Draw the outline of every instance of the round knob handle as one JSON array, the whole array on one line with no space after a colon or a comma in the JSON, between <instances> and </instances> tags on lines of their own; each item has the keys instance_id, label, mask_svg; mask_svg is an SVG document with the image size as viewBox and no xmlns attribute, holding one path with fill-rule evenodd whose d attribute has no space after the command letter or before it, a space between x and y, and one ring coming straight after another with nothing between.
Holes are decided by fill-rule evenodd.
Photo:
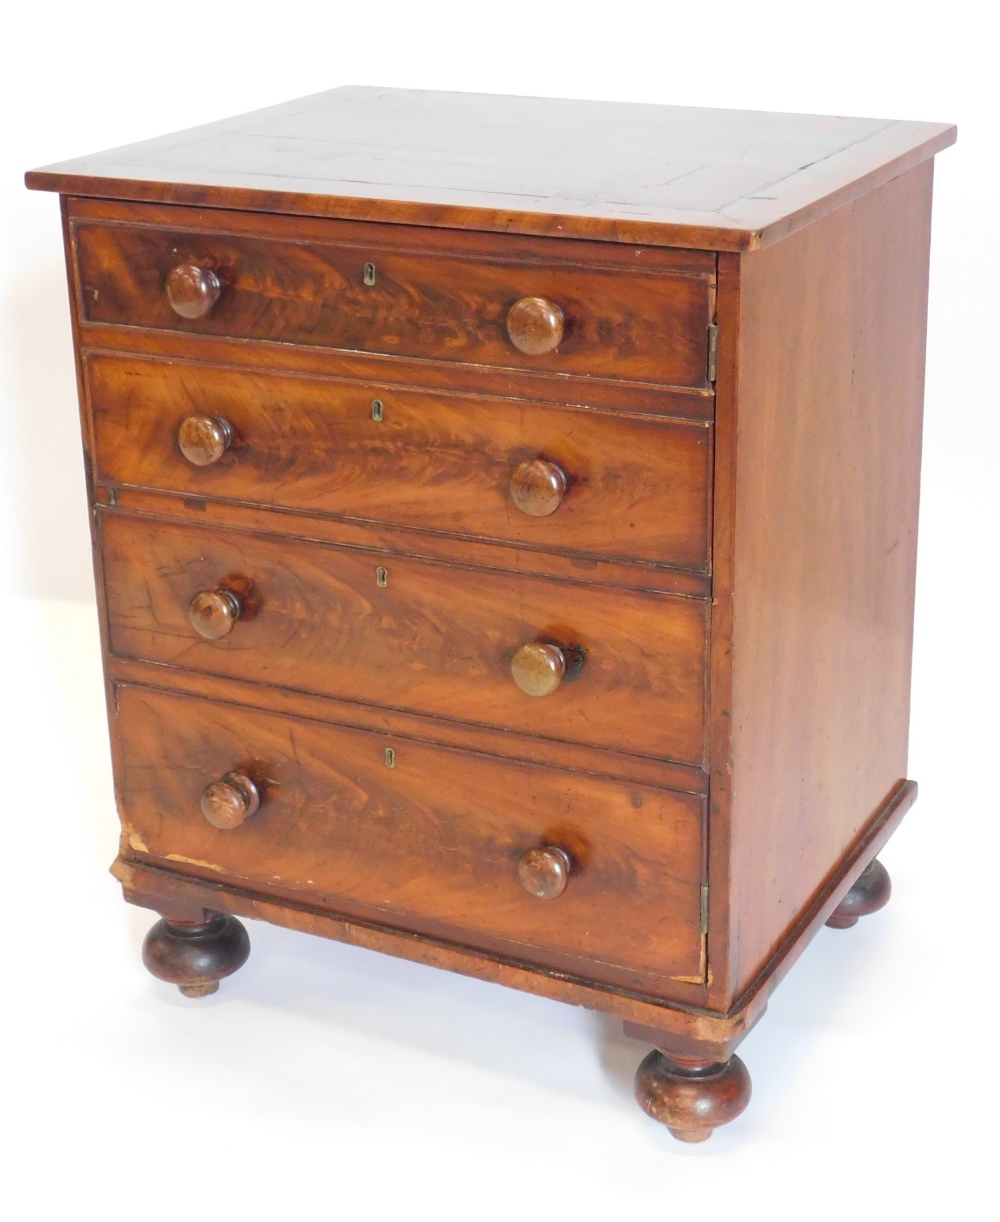
<instances>
[{"instance_id":1,"label":"round knob handle","mask_svg":"<svg viewBox=\"0 0 1000 1222\"><path fill-rule=\"evenodd\" d=\"M221 292L221 282L213 270L193 264L182 264L172 269L166 280L166 296L171 307L179 317L194 320L207 316L217 302Z\"/></svg>"},{"instance_id":2,"label":"round knob handle","mask_svg":"<svg viewBox=\"0 0 1000 1222\"><path fill-rule=\"evenodd\" d=\"M524 354L533 356L545 354L554 351L562 341L564 330L564 313L558 305L542 297L526 297L515 302L508 312L506 323L508 335L513 345Z\"/></svg>"},{"instance_id":3,"label":"round knob handle","mask_svg":"<svg viewBox=\"0 0 1000 1222\"><path fill-rule=\"evenodd\" d=\"M513 501L521 511L530 516L540 517L552 514L559 507L567 487L567 477L558 465L540 458L520 462L513 471L510 482L510 491Z\"/></svg>"},{"instance_id":4,"label":"round knob handle","mask_svg":"<svg viewBox=\"0 0 1000 1222\"><path fill-rule=\"evenodd\" d=\"M221 418L205 416L190 416L183 420L178 429L177 439L179 447L185 459L193 465L203 467L216 463L224 454L232 441L232 429L228 422Z\"/></svg>"},{"instance_id":5,"label":"round knob handle","mask_svg":"<svg viewBox=\"0 0 1000 1222\"><path fill-rule=\"evenodd\" d=\"M188 617L195 630L204 638L210 640L217 640L229 635L241 615L242 605L236 594L224 589L202 591L194 595L188 607Z\"/></svg>"},{"instance_id":6,"label":"round knob handle","mask_svg":"<svg viewBox=\"0 0 1000 1222\"><path fill-rule=\"evenodd\" d=\"M201 810L207 821L215 827L224 830L231 830L239 826L256 813L260 805L260 793L254 781L243 773L233 771L226 774L220 779L206 786L201 795Z\"/></svg>"},{"instance_id":7,"label":"round knob handle","mask_svg":"<svg viewBox=\"0 0 1000 1222\"><path fill-rule=\"evenodd\" d=\"M515 682L522 692L530 696L539 697L548 695L556 691L565 676L567 659L563 650L557 646L549 643L531 642L523 645L515 651L511 664L511 672Z\"/></svg>"},{"instance_id":8,"label":"round knob handle","mask_svg":"<svg viewBox=\"0 0 1000 1222\"><path fill-rule=\"evenodd\" d=\"M518 864L518 877L525 890L538 899L555 899L565 891L569 880L571 868L571 859L564 849L556 846L530 848L521 857Z\"/></svg>"}]
</instances>

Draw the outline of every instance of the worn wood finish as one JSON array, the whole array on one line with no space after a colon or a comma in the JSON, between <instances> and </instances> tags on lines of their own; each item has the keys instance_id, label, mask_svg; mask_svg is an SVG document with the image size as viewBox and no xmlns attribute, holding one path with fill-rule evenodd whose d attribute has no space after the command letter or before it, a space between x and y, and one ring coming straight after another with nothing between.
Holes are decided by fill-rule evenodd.
<instances>
[{"instance_id":1,"label":"worn wood finish","mask_svg":"<svg viewBox=\"0 0 1000 1222\"><path fill-rule=\"evenodd\" d=\"M29 172L28 186L79 195L195 204L516 233L533 233L738 251L771 243L904 172L955 141L955 127L943 124L601 102L345 87L149 141Z\"/></svg>"},{"instance_id":2,"label":"worn wood finish","mask_svg":"<svg viewBox=\"0 0 1000 1222\"><path fill-rule=\"evenodd\" d=\"M906 772L932 167L927 163L767 251L744 256L740 269L739 362L734 400L740 448L735 470L719 471L717 479L735 487L734 523L731 742L715 738L717 759L731 759L731 807L719 813L731 836L730 878L712 876L713 892L732 895L727 1004L757 972L871 812Z\"/></svg>"},{"instance_id":3,"label":"worn wood finish","mask_svg":"<svg viewBox=\"0 0 1000 1222\"><path fill-rule=\"evenodd\" d=\"M192 597L188 605L188 620L197 633L205 639L214 641L222 639L230 634L241 616L242 610L242 603L237 592L224 588L198 591Z\"/></svg>"},{"instance_id":4,"label":"worn wood finish","mask_svg":"<svg viewBox=\"0 0 1000 1222\"><path fill-rule=\"evenodd\" d=\"M177 446L186 461L197 467L209 466L220 460L232 442L232 427L224 418L205 416L186 416L177 428Z\"/></svg>"},{"instance_id":5,"label":"worn wood finish","mask_svg":"<svg viewBox=\"0 0 1000 1222\"><path fill-rule=\"evenodd\" d=\"M81 316L89 322L162 329L589 376L620 376L640 381L699 388L708 386L707 341L711 299L710 274L652 274L639 260L629 269L520 260L500 244L489 257L461 258L443 250L369 249L358 234L351 243L330 237L304 242L293 221L275 234L243 234L189 227L182 208L168 219L169 226L74 221L74 243L79 263ZM202 276L222 285L213 306L197 314L179 315L166 294L178 267L204 269ZM509 328L508 314L520 298L544 298L553 303L548 329ZM375 282L366 285L364 268L377 255ZM564 318L555 336L555 310Z\"/></svg>"},{"instance_id":6,"label":"worn wood finish","mask_svg":"<svg viewBox=\"0 0 1000 1222\"><path fill-rule=\"evenodd\" d=\"M536 968L523 959L472 948L445 939L392 927L380 921L364 920L323 911L302 896L280 898L236 884L181 874L173 869L119 856L110 871L121 884L126 901L154 910L167 903L190 908L208 901L234 914L306 932L521 989L529 993L588 1007L623 1019L671 1029L678 1039L720 1049L739 1042L763 1011L728 1015L710 1013L682 1000L663 1001L629 989L605 985L571 971L553 972ZM674 986L678 993L698 995L698 990L679 982Z\"/></svg>"},{"instance_id":7,"label":"worn wood finish","mask_svg":"<svg viewBox=\"0 0 1000 1222\"><path fill-rule=\"evenodd\" d=\"M181 263L172 267L165 279L164 293L170 307L178 317L189 320L197 320L206 317L212 310L219 298L222 286L221 281L211 267Z\"/></svg>"},{"instance_id":8,"label":"worn wood finish","mask_svg":"<svg viewBox=\"0 0 1000 1222\"><path fill-rule=\"evenodd\" d=\"M533 574L558 580L706 598L711 594L712 579L707 573L648 562L600 559L577 553L544 551L539 548L348 519L312 514L295 514L296 537L348 546L356 549L455 562L496 573ZM288 511L182 494L172 494L123 486L95 485L94 503L114 506L153 517L276 534L288 532L290 520Z\"/></svg>"},{"instance_id":9,"label":"worn wood finish","mask_svg":"<svg viewBox=\"0 0 1000 1222\"><path fill-rule=\"evenodd\" d=\"M733 1120L745 1110L751 1095L750 1076L744 1064L737 1055L722 1064L701 1058L674 1059L655 1049L641 1062L635 1078L635 1093L640 1106L654 1119L667 1126L673 1137L688 1143L698 1143L708 1139L715 1128Z\"/></svg>"},{"instance_id":10,"label":"worn wood finish","mask_svg":"<svg viewBox=\"0 0 1000 1222\"><path fill-rule=\"evenodd\" d=\"M511 307L507 314L506 327L510 341L521 352L531 357L556 351L564 338L566 321L564 311L558 303L537 296L519 299Z\"/></svg>"},{"instance_id":11,"label":"worn wood finish","mask_svg":"<svg viewBox=\"0 0 1000 1222\"><path fill-rule=\"evenodd\" d=\"M175 956L220 914L260 917L604 1010L654 1049L636 1077L640 1103L683 1140L698 1140L745 1107L750 1082L734 1052L780 979L824 923L843 927L888 899L888 878L873 860L916 796L905 761L931 156L955 137L947 125L687 111L616 107L348 90L129 151L31 176L31 184L73 191L64 215L123 838L115 870L128 898L162 913L157 942ZM362 200L340 176L369 169ZM199 995L214 987L208 978L178 982Z\"/></svg>"},{"instance_id":12,"label":"worn wood finish","mask_svg":"<svg viewBox=\"0 0 1000 1222\"><path fill-rule=\"evenodd\" d=\"M82 352L124 353L181 362L202 361L253 371L341 377L363 382L371 397L383 397L384 390L426 390L446 399L458 394L513 398L681 420L712 421L714 406L714 387L697 389L662 386L625 379L579 378L565 374L461 364L454 362L342 351L267 341L250 342L238 339L82 322L76 318Z\"/></svg>"},{"instance_id":13,"label":"worn wood finish","mask_svg":"<svg viewBox=\"0 0 1000 1222\"><path fill-rule=\"evenodd\" d=\"M538 899L548 900L558 898L566 890L573 868L573 862L568 852L560 846L551 844L543 847L530 848L523 853L518 863L518 877L522 885L528 893Z\"/></svg>"},{"instance_id":14,"label":"worn wood finish","mask_svg":"<svg viewBox=\"0 0 1000 1222\"><path fill-rule=\"evenodd\" d=\"M563 502L568 484L566 474L558 464L539 457L524 460L513 469L510 481L510 493L512 501L523 512L532 517L546 517L555 512Z\"/></svg>"},{"instance_id":15,"label":"worn wood finish","mask_svg":"<svg viewBox=\"0 0 1000 1222\"><path fill-rule=\"evenodd\" d=\"M669 760L660 760L608 749L602 750L528 734L473 725L271 686L251 677L227 678L108 655L105 668L112 680L208 697L263 710L274 710L349 727L383 731L403 738L435 743L615 780L633 780L703 796L708 792L708 777L703 767Z\"/></svg>"},{"instance_id":16,"label":"worn wood finish","mask_svg":"<svg viewBox=\"0 0 1000 1222\"><path fill-rule=\"evenodd\" d=\"M604 413L501 398L407 391L340 380L293 377L196 364L91 354L85 364L94 430L95 479L109 484L144 486L200 496L259 503L514 542L581 555L634 558L704 570L708 565L709 494L712 458L710 429L703 425L630 418L612 423ZM195 463L184 449L186 427L194 435ZM218 427L225 420L229 438Z\"/></svg>"},{"instance_id":17,"label":"worn wood finish","mask_svg":"<svg viewBox=\"0 0 1000 1222\"><path fill-rule=\"evenodd\" d=\"M203 997L218 991L220 980L234 973L247 961L250 949L249 937L243 926L234 916L206 911L205 919L192 922L163 918L147 933L142 950L143 963L153 976L177 986L183 995L193 998Z\"/></svg>"},{"instance_id":18,"label":"worn wood finish","mask_svg":"<svg viewBox=\"0 0 1000 1222\"><path fill-rule=\"evenodd\" d=\"M254 780L243 772L230 771L217 781L210 782L202 791L200 805L202 813L212 826L221 830L232 830L242 825L260 809L260 791Z\"/></svg>"},{"instance_id":19,"label":"worn wood finish","mask_svg":"<svg viewBox=\"0 0 1000 1222\"><path fill-rule=\"evenodd\" d=\"M481 940L556 967L578 957L597 979L669 994L669 977L700 971L701 802L694 798L644 786L612 783L464 755L456 751L128 686L118 691L116 719L124 764L120 780L126 843L133 853L184 869L187 864L267 887L276 884L309 894L319 905L474 942ZM204 783L237 766L253 778L261 793L260 811L234 831L217 831L200 814ZM542 842L563 846L573 859L572 880L557 904L539 904L521 885L517 866L523 853ZM610 897L614 897L615 922L600 919ZM395 749L391 768L386 764L386 746Z\"/></svg>"},{"instance_id":20,"label":"worn wood finish","mask_svg":"<svg viewBox=\"0 0 1000 1222\"><path fill-rule=\"evenodd\" d=\"M397 556L389 557L297 541L163 523L104 510L100 514L111 653L417 712L693 763L703 760L705 606L699 601L474 571ZM587 658L578 677L543 699L533 699L518 688L509 669L517 649L538 640L582 648ZM252 617L241 616L229 636L207 642L192 629L187 612L192 596L205 589L233 589L242 583L252 588L260 607Z\"/></svg>"},{"instance_id":21,"label":"worn wood finish","mask_svg":"<svg viewBox=\"0 0 1000 1222\"><path fill-rule=\"evenodd\" d=\"M703 1008L703 987L679 981L671 984L676 994L669 1003L632 989L602 985L570 971L556 975L504 954L470 949L436 936L403 931L378 921L347 917L322 911L294 892L265 894L212 876L196 877L120 856L111 867L129 901L161 912L174 911L186 919L209 907L327 937L518 988L531 993L590 1007L624 1020L626 1034L652 1044L671 1058L700 1057L717 1062L727 1061L765 1011L770 992L845 895L873 853L880 851L914 800L916 788L912 782L901 788L884 808L877 811L864 832L832 872L827 886L817 895L768 966L726 1013Z\"/></svg>"}]
</instances>

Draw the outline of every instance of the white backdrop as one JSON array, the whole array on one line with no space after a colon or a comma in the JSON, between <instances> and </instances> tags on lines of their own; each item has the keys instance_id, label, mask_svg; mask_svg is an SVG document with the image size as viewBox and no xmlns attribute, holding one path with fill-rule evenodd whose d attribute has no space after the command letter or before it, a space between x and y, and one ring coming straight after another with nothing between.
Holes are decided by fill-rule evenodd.
<instances>
[{"instance_id":1,"label":"white backdrop","mask_svg":"<svg viewBox=\"0 0 1000 1222\"><path fill-rule=\"evenodd\" d=\"M995 1081L992 921L996 836L998 424L997 72L990 10L969 0L940 5L851 0L818 8L791 1L531 5L176 2L170 6L92 0L88 5L34 5L4 17L0 300L0 613L7 658L4 910L8 1139L12 1170L0 1178L9 1218L47 1218L85 1206L103 1218L301 1214L378 1219L425 1213L445 1219L572 1215L586 1220L650 1207L666 1215L836 1218L978 1212ZM824 930L772 1001L769 1013L741 1050L756 1083L751 1110L701 1148L675 1144L631 1103L629 1077L644 1051L595 1015L275 929L252 926L252 960L215 998L191 1004L137 966L146 915L124 907L106 870L115 842L57 199L23 191L24 169L223 117L341 84L373 84L957 121L960 143L937 159L911 770L922 786L919 803L883 856L896 884L891 907L845 934Z\"/></svg>"}]
</instances>

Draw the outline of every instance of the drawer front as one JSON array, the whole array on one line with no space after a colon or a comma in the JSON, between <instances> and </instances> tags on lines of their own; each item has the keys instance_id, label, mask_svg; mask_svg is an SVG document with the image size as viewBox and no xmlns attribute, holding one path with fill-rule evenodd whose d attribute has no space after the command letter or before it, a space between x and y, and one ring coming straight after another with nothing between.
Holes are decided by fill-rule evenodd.
<instances>
[{"instance_id":1,"label":"drawer front","mask_svg":"<svg viewBox=\"0 0 1000 1222\"><path fill-rule=\"evenodd\" d=\"M688 274L543 263L514 259L470 257L339 242L294 241L206 230L77 221L74 226L83 317L86 321L319 346L340 349L701 388L708 387L708 341L712 277L695 263ZM508 313L517 302L540 296L561 312L561 340L554 350L529 355L516 347L507 328ZM175 269L192 266L213 272L218 282L219 294L205 317L179 317L167 299L167 279Z\"/></svg>"},{"instance_id":2,"label":"drawer front","mask_svg":"<svg viewBox=\"0 0 1000 1222\"><path fill-rule=\"evenodd\" d=\"M278 506L493 539L596 556L637 559L705 570L708 562L708 508L711 448L708 426L641 419L506 399L423 392L344 380L279 375L198 364L95 355L87 361L87 380L95 434L95 473L98 480ZM201 417L227 424L231 436L190 462L179 447L179 428ZM536 493L527 513L518 507L526 491Z\"/></svg>"},{"instance_id":3,"label":"drawer front","mask_svg":"<svg viewBox=\"0 0 1000 1222\"><path fill-rule=\"evenodd\" d=\"M533 734L698 764L703 760L704 675L707 606L699 599L635 592L459 566L360 549L163 522L111 511L100 512L110 648L116 655ZM564 647L568 674L550 695L526 696L511 676L515 650L539 644ZM193 629L188 609L195 594L221 602L213 624L228 635L206 641ZM571 677L581 649L585 654L578 677ZM224 609L237 600L238 619Z\"/></svg>"},{"instance_id":4,"label":"drawer front","mask_svg":"<svg viewBox=\"0 0 1000 1222\"><path fill-rule=\"evenodd\" d=\"M308 893L310 903L572 970L629 987L654 987L653 980L697 976L701 969L699 919L702 846L702 800L666 790L505 761L473 753L136 687L118 689L119 777L126 840L134 852L242 880L261 890L277 888ZM204 788L235 770L251 777L260 796L259 808L245 822L224 831L208 823L200 808ZM537 899L520 883L518 868L522 854L542 846L560 846L569 856L568 884L556 899Z\"/></svg>"}]
</instances>

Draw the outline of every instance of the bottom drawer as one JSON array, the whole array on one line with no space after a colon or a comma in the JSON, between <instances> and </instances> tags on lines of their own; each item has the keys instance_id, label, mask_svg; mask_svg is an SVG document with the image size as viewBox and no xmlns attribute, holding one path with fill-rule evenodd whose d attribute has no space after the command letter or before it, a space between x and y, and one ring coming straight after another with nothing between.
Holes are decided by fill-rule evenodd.
<instances>
[{"instance_id":1,"label":"bottom drawer","mask_svg":"<svg viewBox=\"0 0 1000 1222\"><path fill-rule=\"evenodd\" d=\"M700 920L703 802L692 795L507 760L432 744L133 686L118 688L119 783L126 840L134 856L173 863L173 869L234 880L266 893L302 892L307 903L618 985L662 993L669 979L700 979L703 970ZM214 792L216 819L240 820L246 799L258 809L226 831L211 824L201 809L204 789L232 772L252 779L253 790L232 779ZM558 889L568 864L564 890L554 898L538 899L526 887ZM520 868L524 853L539 847L564 851L533 856Z\"/></svg>"}]
</instances>

